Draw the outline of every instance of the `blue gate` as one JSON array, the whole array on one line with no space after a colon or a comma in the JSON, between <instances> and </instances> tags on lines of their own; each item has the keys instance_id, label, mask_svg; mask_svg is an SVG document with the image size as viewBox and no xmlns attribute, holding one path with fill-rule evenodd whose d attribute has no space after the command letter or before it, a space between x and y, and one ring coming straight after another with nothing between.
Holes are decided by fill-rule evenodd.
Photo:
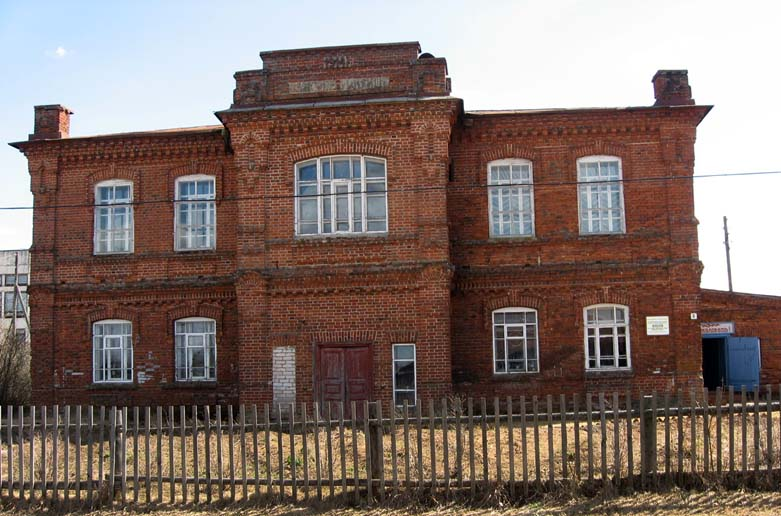
<instances>
[{"instance_id":1,"label":"blue gate","mask_svg":"<svg viewBox=\"0 0 781 516\"><path fill-rule=\"evenodd\" d=\"M726 360L727 384L738 390L745 386L747 391L756 391L759 385L760 363L760 349L759 338L755 337L728 337L726 340Z\"/></svg>"}]
</instances>

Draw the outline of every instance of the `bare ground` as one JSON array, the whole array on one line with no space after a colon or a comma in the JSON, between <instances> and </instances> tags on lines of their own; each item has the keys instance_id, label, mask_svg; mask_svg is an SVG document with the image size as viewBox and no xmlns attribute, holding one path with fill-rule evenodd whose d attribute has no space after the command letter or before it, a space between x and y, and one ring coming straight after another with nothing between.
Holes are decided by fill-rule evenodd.
<instances>
[{"instance_id":1,"label":"bare ground","mask_svg":"<svg viewBox=\"0 0 781 516\"><path fill-rule=\"evenodd\" d=\"M775 492L727 491L691 491L674 490L662 493L641 493L631 496L605 498L600 496L591 498L560 495L551 495L537 501L520 506L503 505L492 500L493 507L478 507L453 504L443 505L420 505L373 508L335 508L326 506L318 507L287 505L235 505L228 507L210 507L150 510L128 509L113 511L106 510L75 513L87 516L114 516L130 514L154 514L158 516L204 516L209 514L251 516L320 516L352 515L364 514L380 516L409 515L423 516L445 514L454 514L475 516L492 515L555 515L560 516L585 515L624 515L657 516L702 515L761 516L781 514L781 495ZM64 514L51 511L10 508L0 511L0 515L11 514Z\"/></svg>"}]
</instances>

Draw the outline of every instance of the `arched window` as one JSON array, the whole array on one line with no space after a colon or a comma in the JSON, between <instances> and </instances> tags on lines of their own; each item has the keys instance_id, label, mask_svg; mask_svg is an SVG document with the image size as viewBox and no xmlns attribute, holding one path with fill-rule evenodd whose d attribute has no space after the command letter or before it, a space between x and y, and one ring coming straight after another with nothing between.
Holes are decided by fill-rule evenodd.
<instances>
[{"instance_id":1,"label":"arched window","mask_svg":"<svg viewBox=\"0 0 781 516\"><path fill-rule=\"evenodd\" d=\"M627 306L610 304L591 305L584 309L586 369L622 369L631 367L631 361L629 327L629 310Z\"/></svg>"},{"instance_id":2,"label":"arched window","mask_svg":"<svg viewBox=\"0 0 781 516\"><path fill-rule=\"evenodd\" d=\"M580 229L580 234L602 234L625 233L625 224L621 160L617 157L611 156L588 156L577 160L578 172L578 194Z\"/></svg>"},{"instance_id":3,"label":"arched window","mask_svg":"<svg viewBox=\"0 0 781 516\"><path fill-rule=\"evenodd\" d=\"M132 182L124 180L109 180L98 183L95 187L94 232L94 254L109 254L132 253L134 245L133 200L133 193Z\"/></svg>"},{"instance_id":4,"label":"arched window","mask_svg":"<svg viewBox=\"0 0 781 516\"><path fill-rule=\"evenodd\" d=\"M133 362L132 325L130 321L124 320L103 320L93 323L93 382L98 383L131 382L133 378Z\"/></svg>"},{"instance_id":5,"label":"arched window","mask_svg":"<svg viewBox=\"0 0 781 516\"><path fill-rule=\"evenodd\" d=\"M325 235L359 233L382 233L388 231L387 214L387 191L386 160L375 157L352 155L322 157L295 164L296 188L296 235Z\"/></svg>"},{"instance_id":6,"label":"arched window","mask_svg":"<svg viewBox=\"0 0 781 516\"><path fill-rule=\"evenodd\" d=\"M491 237L516 236L534 236L534 210L532 164L530 160L516 159L504 159L490 162L488 166L488 194L490 233Z\"/></svg>"},{"instance_id":7,"label":"arched window","mask_svg":"<svg viewBox=\"0 0 781 516\"><path fill-rule=\"evenodd\" d=\"M215 177L206 175L192 175L177 178L175 185L175 247L177 251L214 249L216 245L216 238Z\"/></svg>"},{"instance_id":8,"label":"arched window","mask_svg":"<svg viewBox=\"0 0 781 516\"><path fill-rule=\"evenodd\" d=\"M175 377L177 381L212 381L216 379L216 322L212 319L196 317L179 319L175 321L175 363L176 372Z\"/></svg>"},{"instance_id":9,"label":"arched window","mask_svg":"<svg viewBox=\"0 0 781 516\"><path fill-rule=\"evenodd\" d=\"M493 323L493 343L494 373L500 374L511 373L539 372L539 359L537 321L537 311L531 308L512 307L495 310L492 315Z\"/></svg>"}]
</instances>

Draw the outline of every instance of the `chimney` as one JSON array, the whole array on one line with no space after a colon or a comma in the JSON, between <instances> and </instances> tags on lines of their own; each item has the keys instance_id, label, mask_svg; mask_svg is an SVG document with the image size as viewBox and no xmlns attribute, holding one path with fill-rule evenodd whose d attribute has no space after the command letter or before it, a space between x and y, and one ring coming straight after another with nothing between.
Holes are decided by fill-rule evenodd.
<instances>
[{"instance_id":1,"label":"chimney","mask_svg":"<svg viewBox=\"0 0 781 516\"><path fill-rule=\"evenodd\" d=\"M658 70L654 76L652 81L654 86L655 106L668 106L691 105L695 104L688 81L688 70Z\"/></svg>"},{"instance_id":2,"label":"chimney","mask_svg":"<svg viewBox=\"0 0 781 516\"><path fill-rule=\"evenodd\" d=\"M34 133L29 135L29 140L53 139L68 138L69 134L69 129L70 115L73 114L69 109L59 104L53 105L40 105L35 107Z\"/></svg>"}]
</instances>

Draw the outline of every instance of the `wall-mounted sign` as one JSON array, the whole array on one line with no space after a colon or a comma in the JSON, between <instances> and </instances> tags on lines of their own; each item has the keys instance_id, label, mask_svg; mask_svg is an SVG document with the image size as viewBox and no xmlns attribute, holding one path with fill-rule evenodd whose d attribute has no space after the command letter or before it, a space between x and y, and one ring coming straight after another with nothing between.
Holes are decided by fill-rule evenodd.
<instances>
[{"instance_id":1,"label":"wall-mounted sign","mask_svg":"<svg viewBox=\"0 0 781 516\"><path fill-rule=\"evenodd\" d=\"M734 327L734 322L705 322L701 324L701 334L705 335L720 334L733 334L735 330Z\"/></svg>"},{"instance_id":2,"label":"wall-mounted sign","mask_svg":"<svg viewBox=\"0 0 781 516\"><path fill-rule=\"evenodd\" d=\"M646 331L648 336L669 335L670 332L669 316L648 316L646 319Z\"/></svg>"}]
</instances>

